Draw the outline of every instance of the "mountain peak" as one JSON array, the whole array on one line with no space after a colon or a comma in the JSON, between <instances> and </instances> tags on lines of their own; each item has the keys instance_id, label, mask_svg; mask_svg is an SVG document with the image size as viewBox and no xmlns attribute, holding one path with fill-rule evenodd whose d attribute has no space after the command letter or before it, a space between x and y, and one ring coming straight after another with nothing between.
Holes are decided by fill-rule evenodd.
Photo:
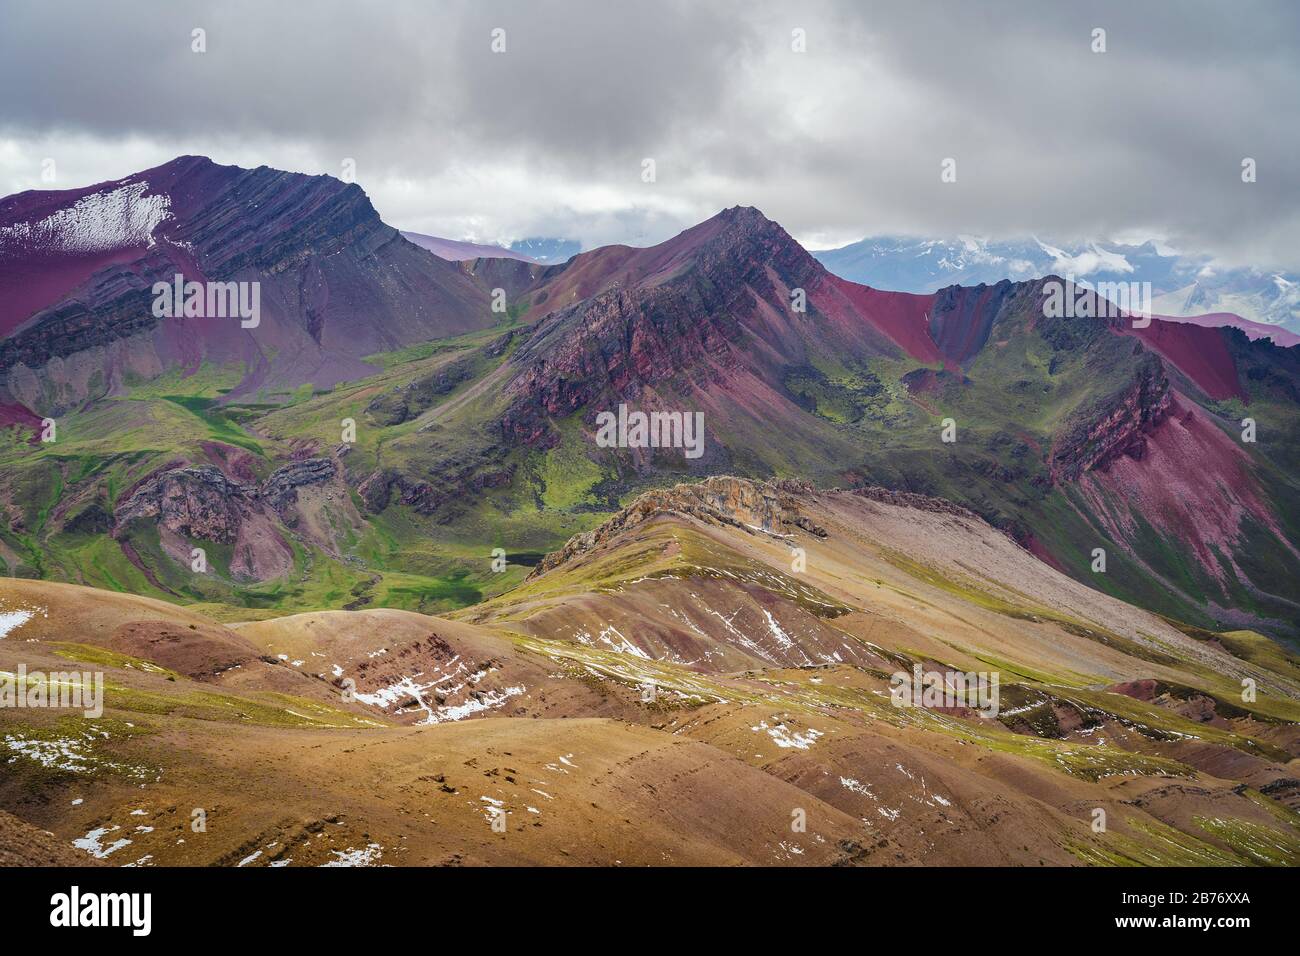
<instances>
[{"instance_id":1,"label":"mountain peak","mask_svg":"<svg viewBox=\"0 0 1300 956\"><path fill-rule=\"evenodd\" d=\"M147 179L151 173L159 172L190 171L219 165L209 157L201 154L182 154L153 168L139 172L136 176ZM238 168L232 166L226 168Z\"/></svg>"},{"instance_id":2,"label":"mountain peak","mask_svg":"<svg viewBox=\"0 0 1300 956\"><path fill-rule=\"evenodd\" d=\"M722 230L744 234L751 234L768 232L793 240L779 223L769 218L756 207L738 205L723 209L714 216L700 224L701 227L713 223Z\"/></svg>"},{"instance_id":3,"label":"mountain peak","mask_svg":"<svg viewBox=\"0 0 1300 956\"><path fill-rule=\"evenodd\" d=\"M737 205L722 209L714 218L719 218L731 221L749 221L772 222L756 207L745 205Z\"/></svg>"},{"instance_id":4,"label":"mountain peak","mask_svg":"<svg viewBox=\"0 0 1300 956\"><path fill-rule=\"evenodd\" d=\"M99 396L121 372L121 355L105 346L129 339L148 367L195 366L200 360L243 363L259 387L295 388L306 380L331 383L371 371L361 357L438 336L476 330L486 321L485 292L454 266L396 238L398 232L383 223L360 187L329 176L218 164L202 155L184 155L127 177L77 189L26 193L0 201L0 384L29 408L56 409ZM151 286L180 274L190 281L256 281L267 307L249 327L202 315L185 327L151 312ZM59 384L59 361L81 354L97 365L71 393ZM259 338L284 357L258 367ZM7 371L20 364L32 372L13 379Z\"/></svg>"},{"instance_id":5,"label":"mountain peak","mask_svg":"<svg viewBox=\"0 0 1300 956\"><path fill-rule=\"evenodd\" d=\"M722 210L710 218L685 230L673 238L646 251L662 264L676 265L686 260L696 260L711 253L722 255L765 258L780 257L811 258L780 224L768 218L757 208L750 206L734 206Z\"/></svg>"}]
</instances>

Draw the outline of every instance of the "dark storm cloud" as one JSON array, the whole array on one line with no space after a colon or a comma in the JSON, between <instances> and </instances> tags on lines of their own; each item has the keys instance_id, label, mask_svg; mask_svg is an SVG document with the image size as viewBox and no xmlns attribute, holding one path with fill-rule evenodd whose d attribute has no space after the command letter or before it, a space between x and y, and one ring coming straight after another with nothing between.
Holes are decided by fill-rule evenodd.
<instances>
[{"instance_id":1,"label":"dark storm cloud","mask_svg":"<svg viewBox=\"0 0 1300 956\"><path fill-rule=\"evenodd\" d=\"M589 242L654 239L737 201L758 206L798 235L838 240L875 232L1026 234L1071 239L1147 230L1234 261L1300 266L1300 115L1300 9L1290 3L1016 3L546 2L101 2L5 3L0 38L0 172L19 182L34 152L55 154L86 180L122 175L136 158L204 150L225 161L262 162L336 172L343 157L356 157L362 181L388 220L407 227L490 238L528 233L577 235ZM1239 163L1248 156L1258 160L1259 182L1242 184ZM939 162L956 158L958 182L940 183ZM659 164L656 184L639 181L645 156ZM190 33L206 29L208 53L191 53ZM506 54L491 53L491 30L505 28ZM1106 29L1107 53L1091 52L1091 31ZM807 53L790 51L794 28L806 30Z\"/></svg>"},{"instance_id":2,"label":"dark storm cloud","mask_svg":"<svg viewBox=\"0 0 1300 956\"><path fill-rule=\"evenodd\" d=\"M282 137L356 151L375 141L377 161L414 172L463 146L585 162L642 151L711 116L742 32L732 11L681 4L352 2L268 3L262 0L207 3L148 0L96 3L19 3L6 12L6 29L0 37L0 119L17 130L74 129L110 136L132 133L172 137L220 132L239 138ZM491 30L506 29L506 55L491 53ZM206 54L191 51L191 30L206 30Z\"/></svg>"}]
</instances>

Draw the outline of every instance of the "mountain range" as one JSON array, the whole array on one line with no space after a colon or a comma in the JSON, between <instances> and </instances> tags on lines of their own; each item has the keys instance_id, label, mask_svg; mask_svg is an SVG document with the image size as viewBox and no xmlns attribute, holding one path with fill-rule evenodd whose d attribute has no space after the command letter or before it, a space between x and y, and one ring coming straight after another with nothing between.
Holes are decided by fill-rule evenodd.
<instances>
[{"instance_id":1,"label":"mountain range","mask_svg":"<svg viewBox=\"0 0 1300 956\"><path fill-rule=\"evenodd\" d=\"M402 235L412 242L449 261L463 261L479 258L507 258L542 264L553 264L565 262L581 250L578 241L538 237L514 241L508 247L504 245L445 239L414 232L403 231Z\"/></svg>"},{"instance_id":2,"label":"mountain range","mask_svg":"<svg viewBox=\"0 0 1300 956\"><path fill-rule=\"evenodd\" d=\"M1212 317L1214 324L1235 324L1253 337L1272 336L1279 345L1300 344L1300 276L1283 272L1219 265L1207 256L1175 252L1150 240L1138 245L1112 242L1051 244L1037 239L994 241L968 235L954 239L878 236L813 254L832 272L850 280L882 288L928 293L953 284L993 284L1002 280L1023 281L1052 275L1071 276L1081 282L1150 282L1154 312L1170 317Z\"/></svg>"},{"instance_id":3,"label":"mountain range","mask_svg":"<svg viewBox=\"0 0 1300 956\"><path fill-rule=\"evenodd\" d=\"M235 786L248 798L235 831L190 847L131 837L163 862L315 861L358 853L417 862L535 862L573 848L592 818L603 838L573 862L1294 862L1300 642L1300 349L1232 315L1130 317L1082 289L1068 317L1050 306L1066 285L1053 273L925 288L955 268L962 279L994 278L944 252L937 272L904 252L814 257L754 207L732 207L654 247L604 246L557 260L400 232L384 224L358 185L260 167L250 171L188 156L112 183L0 199L0 507L2 666L84 660L108 667L118 688L111 741L81 741L55 722L6 725L13 759L54 754L0 789L0 806L41 830L117 832L131 774L112 770L83 811L55 813L50 800L75 797L75 763L163 773L145 815ZM922 664L1002 671L1012 704L992 723L968 712L887 717L888 672ZM157 316L154 285L184 280L260 284L261 318ZM821 828L791 844L784 825L720 827L710 822L732 792L753 795L743 821L814 800ZM602 420L701 421L700 455L685 455L680 442L603 442ZM377 793L328 777L332 760L371 730L401 756L397 775L378 752L358 760L384 780ZM428 792L455 825L442 835L409 835L407 794ZM501 815L543 826L532 843L487 845L471 827ZM1079 806L1140 806L1112 836L1092 838ZM423 767L427 734L441 731L459 771ZM895 290L844 276L862 265L911 276ZM493 759L458 722L492 716ZM320 754L296 754L293 732L318 733ZM620 819L632 813L653 823L620 837ZM1259 685L1259 703L1240 700L1243 679ZM281 772L299 801L285 817ZM646 683L666 691L666 702L637 696ZM345 674L362 696L338 702ZM998 824L994 851L974 835ZM275 775L249 755L277 754ZM149 735L179 735L171 752Z\"/></svg>"},{"instance_id":4,"label":"mountain range","mask_svg":"<svg viewBox=\"0 0 1300 956\"><path fill-rule=\"evenodd\" d=\"M875 483L959 500L1078 579L1199 624L1235 623L1295 637L1298 615L1287 583L1297 564L1294 451L1297 352L1221 325L1046 317L1044 279L945 288L928 294L876 290L835 276L756 209L736 206L656 247L605 246L550 266L500 256L444 262L384 225L357 186L261 168L247 171L188 156L131 178L75 192L20 194L0 204L9 286L25 292L9 301L0 356L5 414L17 422L62 417L63 438L46 448L17 443L6 498L15 519L2 555L12 569L108 584L70 530L91 510L153 594L175 597L171 554L189 553L183 539L213 533L236 549L203 590L223 602L285 574L310 551L349 576L389 571L481 578L475 562L421 553L420 543L450 537L465 547L495 518L507 551L545 551L640 490L693 474L807 478L821 484ZM150 286L174 274L262 282L263 318L256 329L225 318L155 319L149 307ZM619 406L704 413L704 454L693 461L674 449L599 449L592 440L596 415ZM308 534L267 497L265 482L305 481L298 494L333 481L331 516ZM208 527L206 496L237 512L217 530ZM356 538L388 541L384 561L355 554ZM1094 546L1110 556L1106 575L1090 571ZM1239 440L1245 417L1256 420L1257 442ZM1192 448L1201 468L1187 474L1178 457ZM343 421L359 423L355 442L343 442ZM953 421L957 441L941 441L944 420ZM182 507L173 487L197 498Z\"/></svg>"}]
</instances>

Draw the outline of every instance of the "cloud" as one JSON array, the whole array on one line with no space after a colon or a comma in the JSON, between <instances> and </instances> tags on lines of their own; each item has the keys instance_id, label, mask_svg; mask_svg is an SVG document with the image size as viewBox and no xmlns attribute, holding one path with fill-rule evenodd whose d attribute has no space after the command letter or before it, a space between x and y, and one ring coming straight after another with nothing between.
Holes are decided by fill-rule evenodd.
<instances>
[{"instance_id":1,"label":"cloud","mask_svg":"<svg viewBox=\"0 0 1300 956\"><path fill-rule=\"evenodd\" d=\"M1272 268L1300 267L1300 131L1293 91L1300 87L1300 8L1284 2L1225 8L1198 2L1067 4L726 0L714 2L417 2L177 2L72 0L58 4L9 0L0 32L0 189L40 188L40 160L53 157L65 187L114 178L189 151L232 162L337 174L348 157L384 218L401 227L458 238L506 240L526 235L576 236L586 244L657 241L729 204L754 204L802 238L823 244L869 234L1044 236L1061 243L1129 234L1157 235L1176 247ZM1241 182L1242 158L1257 160L1258 182ZM940 182L940 161L956 159L957 181ZM195 28L206 30L207 53L190 51ZM641 182L641 162L656 160L656 182ZM1095 28L1106 30L1106 53L1091 52ZM495 28L505 30L506 52L491 52ZM806 53L790 48L795 28L805 31Z\"/></svg>"},{"instance_id":2,"label":"cloud","mask_svg":"<svg viewBox=\"0 0 1300 956\"><path fill-rule=\"evenodd\" d=\"M1044 252L1054 257L1050 269L1056 275L1085 277L1101 271L1111 274L1130 273L1136 271L1123 255L1103 249L1092 243L1084 250L1074 255L1040 241L1038 244Z\"/></svg>"}]
</instances>

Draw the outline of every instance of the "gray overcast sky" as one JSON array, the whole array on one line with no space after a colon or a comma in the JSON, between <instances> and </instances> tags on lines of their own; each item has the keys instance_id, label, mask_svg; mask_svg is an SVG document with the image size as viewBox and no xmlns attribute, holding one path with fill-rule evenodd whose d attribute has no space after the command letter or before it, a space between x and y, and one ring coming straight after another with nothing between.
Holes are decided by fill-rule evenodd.
<instances>
[{"instance_id":1,"label":"gray overcast sky","mask_svg":"<svg viewBox=\"0 0 1300 956\"><path fill-rule=\"evenodd\" d=\"M405 229L489 241L539 235L579 238L585 244L658 241L730 204L755 205L814 248L880 233L1069 239L1162 236L1176 248L1213 253L1227 263L1300 269L1300 4L1290 2L946 3L564 0L518 2L182 0L0 0L0 193L40 187L41 160L55 158L60 188L115 178L184 153L204 153L219 161L339 174L346 157L386 221ZM1241 182L1242 157L1257 160L1258 183ZM940 163L957 160L957 183L940 183ZM207 53L191 52L191 30L206 29ZM1106 29L1106 53L1092 53L1092 30ZM491 52L491 31L505 29L506 53ZM640 179L645 157L656 160L657 182ZM791 51L794 29L806 31L806 53Z\"/></svg>"}]
</instances>

